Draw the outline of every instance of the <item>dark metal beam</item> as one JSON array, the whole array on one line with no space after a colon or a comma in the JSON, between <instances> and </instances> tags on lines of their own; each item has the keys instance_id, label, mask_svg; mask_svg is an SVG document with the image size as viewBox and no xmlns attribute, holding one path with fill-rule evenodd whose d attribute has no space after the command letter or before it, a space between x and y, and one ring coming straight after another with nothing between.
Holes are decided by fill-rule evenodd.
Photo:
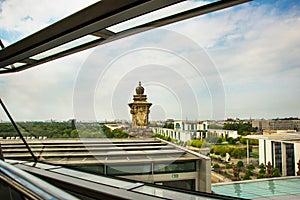
<instances>
[{"instance_id":1,"label":"dark metal beam","mask_svg":"<svg viewBox=\"0 0 300 200\"><path fill-rule=\"evenodd\" d=\"M159 0L103 0L66 18L12 45L0 51L0 68L20 61L40 53L61 45L87 35L92 34L98 31L122 22L139 16L170 5L183 1L184 0L167 0L163 1Z\"/></svg>"},{"instance_id":2,"label":"dark metal beam","mask_svg":"<svg viewBox=\"0 0 300 200\"><path fill-rule=\"evenodd\" d=\"M77 29L70 32L66 32L57 38L51 40L46 37L44 38L50 40L47 43L39 45L35 47L33 46L28 51L24 51L25 47L21 53L17 55L14 54L5 60L0 59L0 70L0 74L20 71L48 62L83 50L110 42L155 28L197 16L205 14L223 9L247 2L251 1L253 0L222 0L212 3L167 17L144 24L118 33L114 33L106 29L104 29L113 25L155 10L165 7L170 4L174 4L180 0L174 1L170 0L166 3L162 4L162 1L158 0L152 0L143 4L129 8L97 21L90 24L83 25ZM89 34L100 37L101 38L55 54L39 60L27 59L30 57L64 43ZM49 27L50 28L66 21L69 23L73 23L77 15L81 16L81 10L79 12ZM16 68L5 70L1 70L9 63L14 63L16 62L22 62L27 64ZM2 49L0 52L0 58L4 53ZM90 7L95 6L100 9L96 3ZM40 34L39 32L32 36ZM23 60L19 61L21 57ZM19 43L14 44L18 45Z\"/></svg>"},{"instance_id":3,"label":"dark metal beam","mask_svg":"<svg viewBox=\"0 0 300 200\"><path fill-rule=\"evenodd\" d=\"M4 104L0 98L0 104L8 117L10 120L12 124L17 132L19 136L22 140L24 144L28 150L31 155L32 159L33 157L34 162L37 162L38 160L34 154L33 153L23 136L21 132L15 122L11 116L9 112Z\"/></svg>"}]
</instances>

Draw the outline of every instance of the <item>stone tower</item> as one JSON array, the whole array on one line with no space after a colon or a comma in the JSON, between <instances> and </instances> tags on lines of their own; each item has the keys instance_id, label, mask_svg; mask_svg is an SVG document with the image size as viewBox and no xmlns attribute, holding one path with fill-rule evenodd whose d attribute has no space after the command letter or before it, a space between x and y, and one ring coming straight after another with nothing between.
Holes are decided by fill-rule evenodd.
<instances>
[{"instance_id":1,"label":"stone tower","mask_svg":"<svg viewBox=\"0 0 300 200\"><path fill-rule=\"evenodd\" d=\"M144 94L144 89L141 84L141 82L139 82L139 86L136 89L136 93L133 97L134 102L128 104L131 110L130 111L130 112L132 116L132 129L139 128L144 128L144 129L148 128L149 120L150 106L153 104L146 101L147 99L147 95Z\"/></svg>"}]
</instances>

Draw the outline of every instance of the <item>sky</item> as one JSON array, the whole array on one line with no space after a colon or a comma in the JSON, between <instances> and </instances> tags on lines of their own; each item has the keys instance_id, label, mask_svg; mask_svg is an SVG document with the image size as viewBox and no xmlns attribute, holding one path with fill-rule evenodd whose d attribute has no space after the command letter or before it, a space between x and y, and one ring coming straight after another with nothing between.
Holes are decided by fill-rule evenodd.
<instances>
[{"instance_id":1,"label":"sky","mask_svg":"<svg viewBox=\"0 0 300 200\"><path fill-rule=\"evenodd\" d=\"M236 118L268 119L280 117L300 117L300 58L300 1L282 0L275 1L258 0L231 8L186 20L133 36L78 53L14 74L0 75L0 96L16 121L45 120L67 120L73 118L81 120L109 120L120 119L131 120L128 104L133 101L132 97L139 82L144 86L148 99L152 104L150 111L150 120L181 119L198 120ZM73 0L71 5L67 0L42 1L26 0L0 0L0 39L7 46L95 2L95 0ZM202 1L187 1L189 5L202 4ZM0 120L7 120L1 109ZM147 17L156 17L155 13ZM115 31L121 27L112 27Z\"/></svg>"}]
</instances>

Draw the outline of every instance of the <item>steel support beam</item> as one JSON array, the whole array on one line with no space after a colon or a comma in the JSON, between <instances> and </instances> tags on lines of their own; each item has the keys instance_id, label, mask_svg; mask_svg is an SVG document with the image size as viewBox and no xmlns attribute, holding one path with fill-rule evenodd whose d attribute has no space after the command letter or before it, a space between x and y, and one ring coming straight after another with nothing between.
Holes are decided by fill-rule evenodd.
<instances>
[{"instance_id":1,"label":"steel support beam","mask_svg":"<svg viewBox=\"0 0 300 200\"><path fill-rule=\"evenodd\" d=\"M184 0L169 0L165 1L157 0L147 0L138 1L130 0L119 2L121 1L114 0L116 4L114 7L112 0L103 0L48 27L0 51L0 74L21 71L50 61L87 49L110 42L155 28L197 16L220 10L253 0L222 0L212 3L164 18L157 20L117 33L105 29L109 27L122 22L173 4L183 1ZM79 38L87 35L93 35L101 38L90 42L89 42L49 56L39 60L31 59L30 57ZM14 68L8 69L4 67L18 62L27 64ZM69 25L64 27L67 23ZM35 41L38 37L40 39Z\"/></svg>"}]
</instances>

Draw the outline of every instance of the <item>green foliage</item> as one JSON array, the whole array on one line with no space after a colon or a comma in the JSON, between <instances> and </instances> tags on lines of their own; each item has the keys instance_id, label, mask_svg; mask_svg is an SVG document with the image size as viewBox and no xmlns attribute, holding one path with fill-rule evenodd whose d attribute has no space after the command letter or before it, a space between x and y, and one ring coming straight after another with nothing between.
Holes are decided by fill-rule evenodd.
<instances>
[{"instance_id":1,"label":"green foliage","mask_svg":"<svg viewBox=\"0 0 300 200\"><path fill-rule=\"evenodd\" d=\"M248 166L247 164L247 170L251 171L255 169L255 166L253 164L249 164Z\"/></svg>"},{"instance_id":2,"label":"green foliage","mask_svg":"<svg viewBox=\"0 0 300 200\"><path fill-rule=\"evenodd\" d=\"M215 153L216 155L220 155L224 157L227 154L225 153L229 153L232 157L237 158L239 158L246 157L247 151L246 147L235 146L225 145L216 145L212 148L211 152Z\"/></svg>"},{"instance_id":3,"label":"green foliage","mask_svg":"<svg viewBox=\"0 0 300 200\"><path fill-rule=\"evenodd\" d=\"M249 177L253 175L253 173L251 171L247 170L243 178L243 180L251 180L251 177Z\"/></svg>"},{"instance_id":4,"label":"green foliage","mask_svg":"<svg viewBox=\"0 0 300 200\"><path fill-rule=\"evenodd\" d=\"M205 140L195 139L197 140L191 140L190 143L191 146L199 148L204 147L210 147L210 144Z\"/></svg>"},{"instance_id":5,"label":"green foliage","mask_svg":"<svg viewBox=\"0 0 300 200\"><path fill-rule=\"evenodd\" d=\"M240 138L240 142L243 144L247 144L247 140L248 140L248 144L251 145L258 145L258 140L256 139L249 139L241 137Z\"/></svg>"},{"instance_id":6,"label":"green foliage","mask_svg":"<svg viewBox=\"0 0 300 200\"><path fill-rule=\"evenodd\" d=\"M173 140L168 136L161 135L157 133L153 135L153 137L158 138L171 142Z\"/></svg>"},{"instance_id":7,"label":"green foliage","mask_svg":"<svg viewBox=\"0 0 300 200\"><path fill-rule=\"evenodd\" d=\"M231 156L235 158L239 158L246 157L247 153L247 152L246 148L236 148L231 152Z\"/></svg>"},{"instance_id":8,"label":"green foliage","mask_svg":"<svg viewBox=\"0 0 300 200\"><path fill-rule=\"evenodd\" d=\"M257 167L260 169L265 169L267 167L262 163Z\"/></svg>"},{"instance_id":9,"label":"green foliage","mask_svg":"<svg viewBox=\"0 0 300 200\"><path fill-rule=\"evenodd\" d=\"M265 174L266 173L266 169L260 169L259 172L259 174Z\"/></svg>"},{"instance_id":10,"label":"green foliage","mask_svg":"<svg viewBox=\"0 0 300 200\"><path fill-rule=\"evenodd\" d=\"M257 128L252 128L252 124L250 123L244 123L241 122L237 123L226 123L223 125L223 129L230 130L237 130L239 135L245 136L246 135L250 134L250 132L256 132L257 130Z\"/></svg>"},{"instance_id":11,"label":"green foliage","mask_svg":"<svg viewBox=\"0 0 300 200\"><path fill-rule=\"evenodd\" d=\"M211 124L207 127L210 129L222 129L222 126L215 124Z\"/></svg>"},{"instance_id":12,"label":"green foliage","mask_svg":"<svg viewBox=\"0 0 300 200\"><path fill-rule=\"evenodd\" d=\"M213 168L218 169L220 168L220 165L217 163L216 162L213 166Z\"/></svg>"},{"instance_id":13,"label":"green foliage","mask_svg":"<svg viewBox=\"0 0 300 200\"><path fill-rule=\"evenodd\" d=\"M257 179L265 178L265 176L266 178L265 173L259 173L257 177Z\"/></svg>"},{"instance_id":14,"label":"green foliage","mask_svg":"<svg viewBox=\"0 0 300 200\"><path fill-rule=\"evenodd\" d=\"M224 177L225 175L225 178L228 174L226 170L223 172Z\"/></svg>"},{"instance_id":15,"label":"green foliage","mask_svg":"<svg viewBox=\"0 0 300 200\"><path fill-rule=\"evenodd\" d=\"M241 160L237 162L237 167L240 168L244 166L244 164Z\"/></svg>"},{"instance_id":16,"label":"green foliage","mask_svg":"<svg viewBox=\"0 0 300 200\"><path fill-rule=\"evenodd\" d=\"M230 137L228 138L227 139L228 143L231 144L236 144L237 141L239 141L239 138L233 139L235 138Z\"/></svg>"},{"instance_id":17,"label":"green foliage","mask_svg":"<svg viewBox=\"0 0 300 200\"><path fill-rule=\"evenodd\" d=\"M163 128L174 129L174 124L172 123L165 123L163 127Z\"/></svg>"},{"instance_id":18,"label":"green foliage","mask_svg":"<svg viewBox=\"0 0 300 200\"><path fill-rule=\"evenodd\" d=\"M280 177L281 176L280 172L278 168L273 168L272 171L272 176L275 177Z\"/></svg>"},{"instance_id":19,"label":"green foliage","mask_svg":"<svg viewBox=\"0 0 300 200\"><path fill-rule=\"evenodd\" d=\"M65 137L63 138L74 137L78 137L78 136L75 131L72 134L72 126L71 122L17 122L17 125L21 132L23 136L32 136L37 138L41 136L44 137L44 136L50 138L60 138ZM14 137L18 136L18 134L13 127L11 123L0 123L0 136L5 138L6 137Z\"/></svg>"},{"instance_id":20,"label":"green foliage","mask_svg":"<svg viewBox=\"0 0 300 200\"><path fill-rule=\"evenodd\" d=\"M18 122L17 124L23 136L33 136L37 138L41 136L49 138L76 138L80 137L83 138L102 138L106 137L113 138L121 138L128 137L125 131L118 129L113 130L111 133L110 129L105 126L98 123L80 123L76 124L76 129L73 130L71 122ZM14 130L13 126L9 123L0 123L0 137L14 137L18 136L17 132Z\"/></svg>"},{"instance_id":21,"label":"green foliage","mask_svg":"<svg viewBox=\"0 0 300 200\"><path fill-rule=\"evenodd\" d=\"M228 163L227 162L225 168L227 169L231 169L232 167L232 165Z\"/></svg>"},{"instance_id":22,"label":"green foliage","mask_svg":"<svg viewBox=\"0 0 300 200\"><path fill-rule=\"evenodd\" d=\"M199 148L202 146L203 142L202 140L192 140L191 142L191 146Z\"/></svg>"}]
</instances>

